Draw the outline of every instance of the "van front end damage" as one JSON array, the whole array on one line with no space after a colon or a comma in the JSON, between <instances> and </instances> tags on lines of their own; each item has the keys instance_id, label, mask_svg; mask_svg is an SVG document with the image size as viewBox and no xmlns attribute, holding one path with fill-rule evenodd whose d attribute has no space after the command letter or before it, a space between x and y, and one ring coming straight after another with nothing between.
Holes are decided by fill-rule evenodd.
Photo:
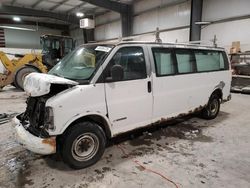
<instances>
[{"instance_id":1,"label":"van front end damage","mask_svg":"<svg viewBox=\"0 0 250 188\"><path fill-rule=\"evenodd\" d=\"M35 153L45 155L52 154L56 153L56 137L50 137L44 138L46 137L40 137L31 133L28 128L30 126L29 124L23 125L20 120L20 115L13 119L13 123L15 127L17 139L17 141L27 149Z\"/></svg>"},{"instance_id":2,"label":"van front end damage","mask_svg":"<svg viewBox=\"0 0 250 188\"><path fill-rule=\"evenodd\" d=\"M26 78L24 84L24 89L30 97L26 100L27 105L26 109L24 113L20 114L13 119L13 123L15 127L17 137L17 141L27 149L35 153L46 155L56 153L56 136L49 134L49 131L54 130L54 123L53 108L50 106L46 106L47 100L54 96L67 90L68 90L79 83L52 75L37 73L30 73Z\"/></svg>"}]
</instances>

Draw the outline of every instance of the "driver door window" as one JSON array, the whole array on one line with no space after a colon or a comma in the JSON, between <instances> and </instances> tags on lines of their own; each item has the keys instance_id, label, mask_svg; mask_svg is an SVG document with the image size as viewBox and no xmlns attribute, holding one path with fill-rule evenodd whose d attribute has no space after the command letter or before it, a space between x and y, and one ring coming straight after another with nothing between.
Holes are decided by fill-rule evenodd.
<instances>
[{"instance_id":1,"label":"driver door window","mask_svg":"<svg viewBox=\"0 0 250 188\"><path fill-rule=\"evenodd\" d=\"M130 80L143 79L147 77L145 60L143 50L141 47L125 47L118 50L109 63L105 72L106 72L106 76L104 77L111 77L111 68L115 65L119 65L123 67L124 73L124 77L122 81Z\"/></svg>"}]
</instances>

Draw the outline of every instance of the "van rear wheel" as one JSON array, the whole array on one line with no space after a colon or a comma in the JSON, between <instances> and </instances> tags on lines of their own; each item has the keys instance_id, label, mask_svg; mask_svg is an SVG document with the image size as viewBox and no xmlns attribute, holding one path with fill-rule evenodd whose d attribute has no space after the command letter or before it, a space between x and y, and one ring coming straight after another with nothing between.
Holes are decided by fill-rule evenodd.
<instances>
[{"instance_id":1,"label":"van rear wheel","mask_svg":"<svg viewBox=\"0 0 250 188\"><path fill-rule=\"evenodd\" d=\"M83 123L78 123L76 124L67 131L63 138L62 148L61 152L63 161L66 163L71 167L77 169L85 168L89 166L94 164L100 159L104 152L106 144L106 139L105 134L102 128L95 123L93 122L81 122Z\"/></svg>"},{"instance_id":2,"label":"van rear wheel","mask_svg":"<svg viewBox=\"0 0 250 188\"><path fill-rule=\"evenodd\" d=\"M201 114L202 118L210 120L211 119L212 119L216 118L220 110L220 99L218 95L214 94L212 94L206 107L202 110Z\"/></svg>"}]
</instances>

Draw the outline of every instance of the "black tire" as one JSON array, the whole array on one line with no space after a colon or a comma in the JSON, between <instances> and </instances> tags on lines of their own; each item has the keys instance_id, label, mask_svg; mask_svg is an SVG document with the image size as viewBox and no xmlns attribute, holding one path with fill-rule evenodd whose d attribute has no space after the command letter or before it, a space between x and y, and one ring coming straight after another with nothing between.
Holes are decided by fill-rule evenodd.
<instances>
[{"instance_id":1,"label":"black tire","mask_svg":"<svg viewBox=\"0 0 250 188\"><path fill-rule=\"evenodd\" d=\"M16 72L14 80L14 84L16 87L17 88L23 90L23 84L25 77L29 74L33 72L39 72L36 68L30 67L23 67L21 68Z\"/></svg>"},{"instance_id":2,"label":"black tire","mask_svg":"<svg viewBox=\"0 0 250 188\"><path fill-rule=\"evenodd\" d=\"M94 164L101 158L104 152L106 144L106 137L104 132L102 128L95 123L86 121L87 122L84 122L78 123L71 127L69 129L63 137L62 140L61 155L64 162L68 164L71 168L78 169L80 169L85 168Z\"/></svg>"},{"instance_id":3,"label":"black tire","mask_svg":"<svg viewBox=\"0 0 250 188\"><path fill-rule=\"evenodd\" d=\"M220 110L220 99L218 95L216 94L212 94L206 107L202 110L201 115L202 118L209 120L216 118Z\"/></svg>"}]
</instances>

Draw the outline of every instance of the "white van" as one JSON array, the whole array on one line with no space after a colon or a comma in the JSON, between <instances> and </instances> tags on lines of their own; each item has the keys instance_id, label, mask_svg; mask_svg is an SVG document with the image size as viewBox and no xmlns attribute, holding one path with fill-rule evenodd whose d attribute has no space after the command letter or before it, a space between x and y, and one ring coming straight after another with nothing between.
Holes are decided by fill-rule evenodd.
<instances>
[{"instance_id":1,"label":"white van","mask_svg":"<svg viewBox=\"0 0 250 188\"><path fill-rule=\"evenodd\" d=\"M36 153L43 154L52 154L59 151L64 161L74 168L84 168L97 162L101 157L105 149L106 141L116 135L147 126L156 125L174 118L196 112L200 112L205 119L212 119L216 117L219 111L221 102L231 99L230 93L231 75L228 58L224 49L196 45L176 44L166 44L139 42L122 42L117 44L94 44L81 46L69 54L51 70L49 74L33 73L27 76L24 83L24 89L30 96L27 101L27 108L25 112L19 115L13 120L19 142L26 148Z\"/></svg>"}]
</instances>

